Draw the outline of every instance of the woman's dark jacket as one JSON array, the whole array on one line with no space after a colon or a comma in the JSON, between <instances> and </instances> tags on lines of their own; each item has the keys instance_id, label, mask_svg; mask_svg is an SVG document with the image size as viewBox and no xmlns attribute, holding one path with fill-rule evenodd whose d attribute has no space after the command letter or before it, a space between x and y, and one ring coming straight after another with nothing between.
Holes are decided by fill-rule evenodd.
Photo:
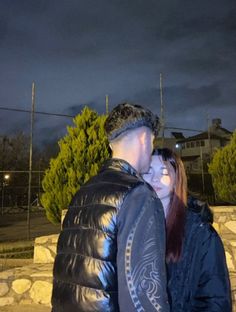
<instances>
[{"instance_id":1,"label":"woman's dark jacket","mask_svg":"<svg viewBox=\"0 0 236 312\"><path fill-rule=\"evenodd\" d=\"M219 236L211 224L213 220L212 213L206 204L190 197L188 201L188 206L186 218L185 236L183 246L182 257L178 263L168 263L168 288L171 311L176 312L191 312L195 311L220 312L232 312L230 285L223 244Z\"/></svg>"},{"instance_id":2,"label":"woman's dark jacket","mask_svg":"<svg viewBox=\"0 0 236 312\"><path fill-rule=\"evenodd\" d=\"M63 229L59 237L57 253L55 260L53 274L52 312L87 312L91 311L110 312L117 311L128 312L143 311L154 312L161 307L163 312L169 311L166 288L165 253L165 224L163 211L159 200L154 192L128 163L122 160L110 159L104 166L97 176L93 177L89 182L82 186L73 199L63 222Z\"/></svg>"}]
</instances>

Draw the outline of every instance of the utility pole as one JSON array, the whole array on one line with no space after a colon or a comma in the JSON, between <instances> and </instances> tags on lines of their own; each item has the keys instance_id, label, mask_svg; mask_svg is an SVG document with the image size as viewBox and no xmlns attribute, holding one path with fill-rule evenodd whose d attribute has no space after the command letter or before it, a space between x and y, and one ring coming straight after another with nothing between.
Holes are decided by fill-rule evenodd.
<instances>
[{"instance_id":1,"label":"utility pole","mask_svg":"<svg viewBox=\"0 0 236 312\"><path fill-rule=\"evenodd\" d=\"M210 126L209 119L209 115L207 112L207 127L208 131L207 129L208 133L208 137L209 149L210 160L212 155L212 150L211 137Z\"/></svg>"},{"instance_id":2,"label":"utility pole","mask_svg":"<svg viewBox=\"0 0 236 312\"><path fill-rule=\"evenodd\" d=\"M205 183L204 172L203 157L202 147L200 144L200 155L201 169L202 185L202 189L204 195L205 192Z\"/></svg>"},{"instance_id":3,"label":"utility pole","mask_svg":"<svg viewBox=\"0 0 236 312\"><path fill-rule=\"evenodd\" d=\"M162 82L162 73L160 73L160 132L161 136L162 148L164 145L164 128L165 124L164 119L164 110L163 99Z\"/></svg>"},{"instance_id":4,"label":"utility pole","mask_svg":"<svg viewBox=\"0 0 236 312\"><path fill-rule=\"evenodd\" d=\"M109 97L107 94L105 97L106 111L106 115L110 114L109 113Z\"/></svg>"},{"instance_id":5,"label":"utility pole","mask_svg":"<svg viewBox=\"0 0 236 312\"><path fill-rule=\"evenodd\" d=\"M30 238L30 220L31 202L31 189L32 171L32 162L33 144L33 133L34 119L35 101L35 84L33 81L32 86L32 98L31 117L30 138L29 160L29 171L28 190L28 201L27 220L27 235L28 241Z\"/></svg>"}]
</instances>

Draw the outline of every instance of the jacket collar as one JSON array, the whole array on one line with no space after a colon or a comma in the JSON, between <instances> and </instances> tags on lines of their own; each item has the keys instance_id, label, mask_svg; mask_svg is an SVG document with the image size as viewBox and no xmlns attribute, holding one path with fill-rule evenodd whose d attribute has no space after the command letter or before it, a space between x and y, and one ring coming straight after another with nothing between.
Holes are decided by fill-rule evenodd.
<instances>
[{"instance_id":1,"label":"jacket collar","mask_svg":"<svg viewBox=\"0 0 236 312\"><path fill-rule=\"evenodd\" d=\"M128 162L122 159L114 158L110 158L112 159L107 160L102 168L102 171L106 169L111 169L128 173L128 174L133 175L139 177L141 177L140 176L137 171L137 170L132 167Z\"/></svg>"}]
</instances>

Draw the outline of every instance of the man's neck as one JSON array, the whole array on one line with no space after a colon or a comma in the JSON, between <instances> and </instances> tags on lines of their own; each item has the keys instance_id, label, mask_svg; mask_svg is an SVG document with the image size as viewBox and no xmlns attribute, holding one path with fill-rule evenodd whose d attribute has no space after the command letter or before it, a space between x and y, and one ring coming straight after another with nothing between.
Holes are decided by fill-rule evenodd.
<instances>
[{"instance_id":1,"label":"man's neck","mask_svg":"<svg viewBox=\"0 0 236 312\"><path fill-rule=\"evenodd\" d=\"M125 160L127 162L138 172L139 172L139 170L137 162L135 157L133 156L135 155L131 155L127 153L117 153L113 152L112 158L116 158Z\"/></svg>"}]
</instances>

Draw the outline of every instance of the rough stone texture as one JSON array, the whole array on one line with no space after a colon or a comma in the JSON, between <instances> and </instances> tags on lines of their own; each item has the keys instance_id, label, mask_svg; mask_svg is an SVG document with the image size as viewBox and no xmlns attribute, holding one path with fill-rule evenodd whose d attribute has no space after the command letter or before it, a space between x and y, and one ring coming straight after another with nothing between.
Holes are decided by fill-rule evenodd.
<instances>
[{"instance_id":1,"label":"rough stone texture","mask_svg":"<svg viewBox=\"0 0 236 312\"><path fill-rule=\"evenodd\" d=\"M1 306L12 305L14 302L14 297L0 297L0 308Z\"/></svg>"},{"instance_id":2,"label":"rough stone texture","mask_svg":"<svg viewBox=\"0 0 236 312\"><path fill-rule=\"evenodd\" d=\"M224 223L226 220L226 216L220 216L218 220L219 223Z\"/></svg>"},{"instance_id":3,"label":"rough stone texture","mask_svg":"<svg viewBox=\"0 0 236 312\"><path fill-rule=\"evenodd\" d=\"M40 236L42 237L37 237L35 240L35 244L45 244L50 238L50 236Z\"/></svg>"},{"instance_id":4,"label":"rough stone texture","mask_svg":"<svg viewBox=\"0 0 236 312\"><path fill-rule=\"evenodd\" d=\"M12 276L13 276L14 273L10 270L6 270L8 271L4 271L0 273L1 274L0 277L1 275L0 279L2 280L7 279Z\"/></svg>"},{"instance_id":5,"label":"rough stone texture","mask_svg":"<svg viewBox=\"0 0 236 312\"><path fill-rule=\"evenodd\" d=\"M34 263L52 263L54 260L54 258L49 249L41 246L35 246L34 251Z\"/></svg>"},{"instance_id":6,"label":"rough stone texture","mask_svg":"<svg viewBox=\"0 0 236 312\"><path fill-rule=\"evenodd\" d=\"M36 281L30 290L30 296L32 299L34 303L44 304L46 305L50 305L51 299L52 288L52 284L44 281Z\"/></svg>"},{"instance_id":7,"label":"rough stone texture","mask_svg":"<svg viewBox=\"0 0 236 312\"><path fill-rule=\"evenodd\" d=\"M229 270L229 271L234 270L234 266L233 259L231 255L228 251L225 251L226 257L227 266Z\"/></svg>"},{"instance_id":8,"label":"rough stone texture","mask_svg":"<svg viewBox=\"0 0 236 312\"><path fill-rule=\"evenodd\" d=\"M31 286L31 281L28 279L20 279L13 281L12 285L12 289L18 294L22 294L29 290Z\"/></svg>"},{"instance_id":9,"label":"rough stone texture","mask_svg":"<svg viewBox=\"0 0 236 312\"><path fill-rule=\"evenodd\" d=\"M221 237L224 245L226 257L227 265L229 270L230 276L231 285L232 293L233 307L233 311L236 312L236 206L229 206L231 207L223 206L218 207L211 207L214 213L214 223L213 225Z\"/></svg>"},{"instance_id":10,"label":"rough stone texture","mask_svg":"<svg viewBox=\"0 0 236 312\"><path fill-rule=\"evenodd\" d=\"M229 230L235 234L236 234L236 221L229 221L225 223L225 225Z\"/></svg>"},{"instance_id":11,"label":"rough stone texture","mask_svg":"<svg viewBox=\"0 0 236 312\"><path fill-rule=\"evenodd\" d=\"M30 305L32 302L32 300L30 299L22 299L19 303L19 305Z\"/></svg>"},{"instance_id":12,"label":"rough stone texture","mask_svg":"<svg viewBox=\"0 0 236 312\"><path fill-rule=\"evenodd\" d=\"M56 246L57 243L57 242L53 244L55 245L49 245L48 247L53 253L55 256L57 249L57 244Z\"/></svg>"},{"instance_id":13,"label":"rough stone texture","mask_svg":"<svg viewBox=\"0 0 236 312\"><path fill-rule=\"evenodd\" d=\"M1 297L7 294L9 290L8 284L5 282L0 282L0 297Z\"/></svg>"},{"instance_id":14,"label":"rough stone texture","mask_svg":"<svg viewBox=\"0 0 236 312\"><path fill-rule=\"evenodd\" d=\"M21 304L32 304L35 300L35 302L40 303L46 306L50 306L50 300L52 288L52 275L53 263L49 264L32 264L24 267L16 268L0 273L0 283L6 283L9 289L7 294L0 296L0 301L2 306L12 304L18 305ZM40 290L40 285L42 285L42 291L38 291L38 300L37 297L37 292L39 288ZM30 295L35 293L33 299ZM13 302L10 298L14 298ZM45 292L43 295L43 288ZM24 287L21 287L23 283ZM4 276L4 279L1 277ZM8 279L6 278L8 275ZM5 274L10 273L12 274Z\"/></svg>"},{"instance_id":15,"label":"rough stone texture","mask_svg":"<svg viewBox=\"0 0 236 312\"><path fill-rule=\"evenodd\" d=\"M34 251L34 263L53 263L56 254L57 242L58 238L58 234L54 234L56 235L45 236L37 238L36 238L35 242Z\"/></svg>"}]
</instances>

